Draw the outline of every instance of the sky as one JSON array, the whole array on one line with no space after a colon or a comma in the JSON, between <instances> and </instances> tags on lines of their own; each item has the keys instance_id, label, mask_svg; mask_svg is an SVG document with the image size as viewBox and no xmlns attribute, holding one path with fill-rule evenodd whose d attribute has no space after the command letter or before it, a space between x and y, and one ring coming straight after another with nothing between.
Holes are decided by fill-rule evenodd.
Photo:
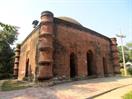
<instances>
[{"instance_id":1,"label":"sky","mask_svg":"<svg viewBox=\"0 0 132 99\"><path fill-rule=\"evenodd\" d=\"M40 15L42 11L48 10L52 12L53 12L55 17L64 16L70 17L76 20L85 27L91 29L111 38L116 36L116 34L122 33L127 37L123 39L124 43L131 42L132 42L132 0L0 0L0 22L1 22L13 25L20 27L19 32L18 40L14 43L21 43L33 29L32 24L32 20L36 20L40 21ZM118 43L120 46L120 40L121 39L117 38Z\"/></svg>"}]
</instances>

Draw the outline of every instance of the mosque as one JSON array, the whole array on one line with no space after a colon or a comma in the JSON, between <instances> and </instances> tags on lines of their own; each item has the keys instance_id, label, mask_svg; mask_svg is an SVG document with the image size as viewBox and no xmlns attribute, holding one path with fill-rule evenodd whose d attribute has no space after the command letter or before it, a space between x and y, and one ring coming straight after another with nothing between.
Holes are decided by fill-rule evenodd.
<instances>
[{"instance_id":1,"label":"mosque","mask_svg":"<svg viewBox=\"0 0 132 99\"><path fill-rule=\"evenodd\" d=\"M47 80L52 79L56 77L62 77L68 79L80 77L86 78L95 77L101 77L112 76L117 73L119 73L119 62L117 46L116 38L110 38L103 35L93 30L87 28L82 25L77 21L71 18L67 17L54 17L53 13L49 11L43 11L41 14L41 20L40 24L36 26L32 32L28 35L24 41L16 46L15 54L14 71L14 76L20 80L22 80L27 77L31 77L35 78L35 77L39 80Z\"/></svg>"}]
</instances>

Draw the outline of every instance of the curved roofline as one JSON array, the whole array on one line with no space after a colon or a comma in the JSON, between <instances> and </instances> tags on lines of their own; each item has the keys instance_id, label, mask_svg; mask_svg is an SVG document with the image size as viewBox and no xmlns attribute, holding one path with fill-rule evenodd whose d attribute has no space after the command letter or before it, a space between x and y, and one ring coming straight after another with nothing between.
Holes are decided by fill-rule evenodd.
<instances>
[{"instance_id":1,"label":"curved roofline","mask_svg":"<svg viewBox=\"0 0 132 99\"><path fill-rule=\"evenodd\" d=\"M39 29L40 25L39 25L34 29L33 29L31 33L23 40L25 41L21 41L23 42L19 45L23 45L31 35L35 33L35 31L37 31Z\"/></svg>"},{"instance_id":2,"label":"curved roofline","mask_svg":"<svg viewBox=\"0 0 132 99\"><path fill-rule=\"evenodd\" d=\"M80 25L66 21L55 17L54 20L54 22L58 24L62 24L70 27L78 29L82 31L85 31L91 34L93 34L99 37L101 37L110 41L111 42L110 38L106 36L102 35L102 34L88 28L84 27L81 25Z\"/></svg>"},{"instance_id":3,"label":"curved roofline","mask_svg":"<svg viewBox=\"0 0 132 99\"><path fill-rule=\"evenodd\" d=\"M78 21L70 17L62 16L58 17L56 17L65 21L69 21L68 22L76 24L81 25Z\"/></svg>"},{"instance_id":4,"label":"curved roofline","mask_svg":"<svg viewBox=\"0 0 132 99\"><path fill-rule=\"evenodd\" d=\"M97 36L101 37L110 41L111 43L111 39L110 38L99 33L95 31L82 26L82 25L74 23L67 21L64 20L59 18L54 17L54 23L61 24L74 28L81 30L81 31L85 31L91 34L93 34ZM39 25L34 29L33 29L31 33L23 40L25 41L22 41L21 45L23 45L32 34L36 32L34 31L37 31L39 29L40 25ZM75 19L75 21L76 21L76 20Z\"/></svg>"}]
</instances>

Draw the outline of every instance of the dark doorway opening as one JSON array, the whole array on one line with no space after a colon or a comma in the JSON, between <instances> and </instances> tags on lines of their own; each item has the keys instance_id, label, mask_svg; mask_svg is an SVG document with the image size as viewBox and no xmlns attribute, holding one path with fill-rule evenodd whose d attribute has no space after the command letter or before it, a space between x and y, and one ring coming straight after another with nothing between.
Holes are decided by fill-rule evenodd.
<instances>
[{"instance_id":1,"label":"dark doorway opening","mask_svg":"<svg viewBox=\"0 0 132 99\"><path fill-rule=\"evenodd\" d=\"M75 54L73 53L71 53L70 56L70 77L73 78L76 76L77 76L77 64L76 61L77 63L77 58Z\"/></svg>"},{"instance_id":2,"label":"dark doorway opening","mask_svg":"<svg viewBox=\"0 0 132 99\"><path fill-rule=\"evenodd\" d=\"M107 67L106 58L103 57L103 64L104 76L107 76Z\"/></svg>"},{"instance_id":3,"label":"dark doorway opening","mask_svg":"<svg viewBox=\"0 0 132 99\"><path fill-rule=\"evenodd\" d=\"M27 59L26 64L26 68L25 77L28 77L29 73L29 59Z\"/></svg>"},{"instance_id":4,"label":"dark doorway opening","mask_svg":"<svg viewBox=\"0 0 132 99\"><path fill-rule=\"evenodd\" d=\"M88 51L87 54L87 76L92 76L96 74L96 67L94 65L93 59L93 55L92 51Z\"/></svg>"}]
</instances>

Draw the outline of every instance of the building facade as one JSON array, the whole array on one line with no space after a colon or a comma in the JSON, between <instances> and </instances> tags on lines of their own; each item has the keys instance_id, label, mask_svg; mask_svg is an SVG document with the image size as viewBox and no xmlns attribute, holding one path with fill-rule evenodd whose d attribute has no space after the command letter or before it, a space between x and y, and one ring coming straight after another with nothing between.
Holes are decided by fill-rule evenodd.
<instances>
[{"instance_id":1,"label":"building facade","mask_svg":"<svg viewBox=\"0 0 132 99\"><path fill-rule=\"evenodd\" d=\"M16 53L14 67L14 76L18 78L19 80L23 80L26 77L30 77L35 78L35 77L39 80L44 80L51 79L57 77L71 78L82 77L101 77L113 75L117 73L119 73L119 69L118 52L117 47L116 38L109 38L105 36L94 31L84 27L80 23L73 19L66 17L62 17L58 18L54 17L53 13L49 11L45 11L41 13L41 21L39 25L35 28L21 44L17 45L16 49Z\"/></svg>"}]
</instances>

